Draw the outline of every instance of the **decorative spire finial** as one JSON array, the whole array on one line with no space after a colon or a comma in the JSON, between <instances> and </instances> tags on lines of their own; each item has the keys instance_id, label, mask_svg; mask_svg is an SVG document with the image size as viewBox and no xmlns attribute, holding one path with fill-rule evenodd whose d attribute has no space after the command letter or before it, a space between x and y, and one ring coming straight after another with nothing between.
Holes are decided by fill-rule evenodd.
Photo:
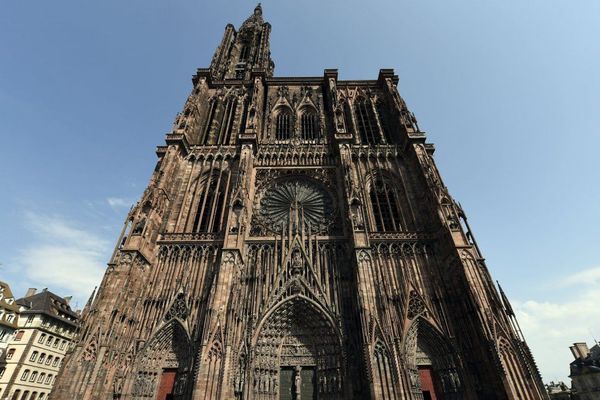
<instances>
[{"instance_id":1,"label":"decorative spire finial","mask_svg":"<svg viewBox=\"0 0 600 400\"><path fill-rule=\"evenodd\" d=\"M260 16L262 16L262 7L260 1L255 8L254 10L254 14Z\"/></svg>"}]
</instances>

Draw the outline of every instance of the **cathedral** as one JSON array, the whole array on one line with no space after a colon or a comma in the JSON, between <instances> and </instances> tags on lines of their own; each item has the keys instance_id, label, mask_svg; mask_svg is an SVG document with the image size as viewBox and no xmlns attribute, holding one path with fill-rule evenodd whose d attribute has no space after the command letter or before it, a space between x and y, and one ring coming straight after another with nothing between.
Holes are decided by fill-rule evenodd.
<instances>
[{"instance_id":1,"label":"cathedral","mask_svg":"<svg viewBox=\"0 0 600 400\"><path fill-rule=\"evenodd\" d=\"M369 399L386 400L547 399L540 375L505 294L494 285L461 206L451 197L433 161L433 149L397 89L398 78L391 69L381 69L376 80L339 80L336 69L327 69L318 77L275 77L269 42L271 30L259 4L238 29L229 24L208 68L199 68L193 78L193 88L165 141L156 151L158 160L144 194L129 213L101 283L85 307L78 339L69 352L50 399L59 400L168 400L284 400Z\"/></svg>"}]
</instances>

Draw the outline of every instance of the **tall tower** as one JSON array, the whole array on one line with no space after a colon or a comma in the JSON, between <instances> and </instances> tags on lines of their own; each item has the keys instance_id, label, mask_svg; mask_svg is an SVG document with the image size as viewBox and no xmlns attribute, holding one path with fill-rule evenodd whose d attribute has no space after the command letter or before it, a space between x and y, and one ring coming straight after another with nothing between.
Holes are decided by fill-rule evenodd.
<instances>
[{"instance_id":1,"label":"tall tower","mask_svg":"<svg viewBox=\"0 0 600 400\"><path fill-rule=\"evenodd\" d=\"M145 192L130 213L100 287L85 308L79 341L69 354L52 399L270 399L546 399L537 368L504 295L496 290L463 212L444 185L432 158L434 151L397 90L398 79L392 70L381 69L376 80L339 81L337 70L326 70L321 77L274 77L269 48L270 25L264 22L260 4L237 31L229 24L209 68L199 69L193 79L193 88L164 145L157 148L158 162Z\"/></svg>"}]
</instances>

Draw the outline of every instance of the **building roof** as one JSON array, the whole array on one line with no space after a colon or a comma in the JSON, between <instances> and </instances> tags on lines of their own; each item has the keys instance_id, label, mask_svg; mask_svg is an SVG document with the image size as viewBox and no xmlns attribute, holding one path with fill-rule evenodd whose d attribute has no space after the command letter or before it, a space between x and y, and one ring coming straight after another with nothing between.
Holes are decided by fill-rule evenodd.
<instances>
[{"instance_id":1,"label":"building roof","mask_svg":"<svg viewBox=\"0 0 600 400\"><path fill-rule=\"evenodd\" d=\"M18 304L26 308L25 310L21 311L21 314L35 314L39 313L44 314L72 325L76 326L76 321L79 316L70 307L67 300L45 289L42 292L26 297L21 298L17 300Z\"/></svg>"},{"instance_id":2,"label":"building roof","mask_svg":"<svg viewBox=\"0 0 600 400\"><path fill-rule=\"evenodd\" d=\"M7 282L0 281L0 308L11 311L15 314L17 314L19 310L19 306L15 301L14 296ZM5 313L4 316L0 320L0 324L15 329L17 326L17 318L14 318L12 322L8 322L8 317L9 313Z\"/></svg>"},{"instance_id":3,"label":"building roof","mask_svg":"<svg viewBox=\"0 0 600 400\"><path fill-rule=\"evenodd\" d=\"M570 364L571 373L570 377L588 374L596 374L600 373L600 345L596 344L589 351L586 357L581 357L577 358L572 362Z\"/></svg>"}]
</instances>

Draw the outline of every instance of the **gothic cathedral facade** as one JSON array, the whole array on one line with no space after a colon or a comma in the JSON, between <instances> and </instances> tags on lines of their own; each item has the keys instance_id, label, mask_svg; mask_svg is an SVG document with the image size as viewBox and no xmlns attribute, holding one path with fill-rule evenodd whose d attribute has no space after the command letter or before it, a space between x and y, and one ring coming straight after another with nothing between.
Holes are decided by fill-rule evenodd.
<instances>
[{"instance_id":1,"label":"gothic cathedral facade","mask_svg":"<svg viewBox=\"0 0 600 400\"><path fill-rule=\"evenodd\" d=\"M79 340L69 353L51 399L211 400L408 399L546 399L541 378L505 296L494 285L463 212L444 185L432 157L434 151L397 90L398 79L392 70L381 69L377 80L338 80L337 70L326 69L321 77L274 77L269 45L271 25L264 22L260 5L238 30L229 24L209 68L196 71L192 91L163 146L157 148L158 162L145 192L130 213L98 291L85 306Z\"/></svg>"}]
</instances>

